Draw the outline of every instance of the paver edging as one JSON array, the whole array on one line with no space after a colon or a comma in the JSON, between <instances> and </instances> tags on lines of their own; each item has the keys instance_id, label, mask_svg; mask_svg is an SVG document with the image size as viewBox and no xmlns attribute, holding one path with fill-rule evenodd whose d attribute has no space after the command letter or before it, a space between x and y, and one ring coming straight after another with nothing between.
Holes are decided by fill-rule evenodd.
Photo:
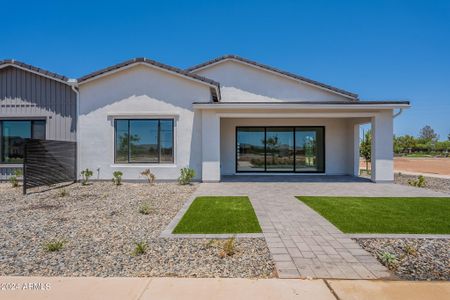
<instances>
[{"instance_id":1,"label":"paver edging","mask_svg":"<svg viewBox=\"0 0 450 300\"><path fill-rule=\"evenodd\" d=\"M346 234L348 237L358 239L450 239L450 234L388 234L374 233L366 234L362 233L360 234Z\"/></svg>"}]
</instances>

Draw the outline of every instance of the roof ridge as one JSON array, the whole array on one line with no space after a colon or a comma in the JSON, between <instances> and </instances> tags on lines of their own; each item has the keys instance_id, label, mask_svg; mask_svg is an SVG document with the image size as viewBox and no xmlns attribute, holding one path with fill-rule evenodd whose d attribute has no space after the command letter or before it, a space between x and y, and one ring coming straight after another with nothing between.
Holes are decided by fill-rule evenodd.
<instances>
[{"instance_id":1,"label":"roof ridge","mask_svg":"<svg viewBox=\"0 0 450 300\"><path fill-rule=\"evenodd\" d=\"M307 78L303 76L299 75L286 71L281 70L277 68L271 66L247 59L237 55L231 54L227 54L216 58L193 66L186 69L185 70L189 72L192 72L196 70L221 61L228 59L232 59L256 66L264 69L284 75L314 85L324 88L337 93L343 94L352 98L355 100L358 100L358 95L354 93L326 84Z\"/></svg>"}]
</instances>

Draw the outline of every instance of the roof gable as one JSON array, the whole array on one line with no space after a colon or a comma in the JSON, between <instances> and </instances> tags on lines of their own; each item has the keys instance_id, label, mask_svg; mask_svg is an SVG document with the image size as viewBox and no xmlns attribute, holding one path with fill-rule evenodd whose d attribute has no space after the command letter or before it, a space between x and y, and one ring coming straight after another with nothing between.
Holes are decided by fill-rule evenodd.
<instances>
[{"instance_id":1,"label":"roof gable","mask_svg":"<svg viewBox=\"0 0 450 300\"><path fill-rule=\"evenodd\" d=\"M4 60L0 60L0 69L2 69L8 67L13 67L29 72L48 78L54 80L67 84L69 84L69 78L65 76L36 67L13 59L6 59Z\"/></svg>"},{"instance_id":2,"label":"roof gable","mask_svg":"<svg viewBox=\"0 0 450 300\"><path fill-rule=\"evenodd\" d=\"M158 62L147 58L134 58L123 62L94 72L86 75L78 79L78 83L81 84L92 81L104 76L107 76L136 65L141 64L147 65L183 78L195 81L199 83L207 85L210 87L212 95L214 101L220 100L220 87L219 83L213 80L191 73L181 69L164 64Z\"/></svg>"},{"instance_id":3,"label":"roof gable","mask_svg":"<svg viewBox=\"0 0 450 300\"><path fill-rule=\"evenodd\" d=\"M226 55L217 58L186 69L187 72L195 73L206 69L221 63L228 61L232 61L244 64L251 67L256 68L267 71L280 76L285 77L310 85L314 86L319 88L345 97L351 100L358 100L358 95L320 82L295 74L285 71L263 64L253 61L234 55Z\"/></svg>"}]
</instances>

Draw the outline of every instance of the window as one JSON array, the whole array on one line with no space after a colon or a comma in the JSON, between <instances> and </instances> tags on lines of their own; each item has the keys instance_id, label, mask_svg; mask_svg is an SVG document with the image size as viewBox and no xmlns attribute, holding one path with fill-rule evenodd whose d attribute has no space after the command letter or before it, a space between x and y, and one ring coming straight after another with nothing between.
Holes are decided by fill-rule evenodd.
<instances>
[{"instance_id":1,"label":"window","mask_svg":"<svg viewBox=\"0 0 450 300\"><path fill-rule=\"evenodd\" d=\"M238 127L236 131L236 172L293 172L312 173L324 172L325 168L324 145L324 127Z\"/></svg>"},{"instance_id":2,"label":"window","mask_svg":"<svg viewBox=\"0 0 450 300\"><path fill-rule=\"evenodd\" d=\"M19 164L23 162L24 152L24 142L26 138L41 139L45 139L46 125L44 120L7 120L3 121L0 121L0 163Z\"/></svg>"},{"instance_id":3,"label":"window","mask_svg":"<svg viewBox=\"0 0 450 300\"><path fill-rule=\"evenodd\" d=\"M169 119L117 119L115 122L115 163L173 163L174 159L173 134L173 120Z\"/></svg>"}]
</instances>

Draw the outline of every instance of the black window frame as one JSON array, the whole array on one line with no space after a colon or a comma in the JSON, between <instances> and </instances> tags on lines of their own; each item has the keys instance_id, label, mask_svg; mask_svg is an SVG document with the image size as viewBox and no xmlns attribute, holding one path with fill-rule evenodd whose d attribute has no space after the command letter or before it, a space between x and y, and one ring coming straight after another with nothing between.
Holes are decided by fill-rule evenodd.
<instances>
[{"instance_id":1,"label":"black window frame","mask_svg":"<svg viewBox=\"0 0 450 300\"><path fill-rule=\"evenodd\" d=\"M114 164L146 164L151 165L170 164L174 164L175 160L175 120L172 118L137 118L128 119L130 118L115 118L114 121ZM130 136L130 121L158 121L157 137L158 147L158 162L138 161L130 161L130 140L128 137L127 158L127 162L121 161L117 161L117 121L127 121L128 136ZM171 121L172 125L172 161L165 161L161 162L161 121Z\"/></svg>"},{"instance_id":2,"label":"black window frame","mask_svg":"<svg viewBox=\"0 0 450 300\"><path fill-rule=\"evenodd\" d=\"M0 119L0 164L5 165L19 165L23 164L23 161L19 163L15 162L6 162L3 160L4 152L3 133L3 122L29 122L30 130L30 137L33 138L34 134L34 128L33 123L36 122L44 122L45 128L46 129L47 124L47 120L45 119ZM44 140L48 139L47 138L47 130L45 130L44 135Z\"/></svg>"},{"instance_id":3,"label":"black window frame","mask_svg":"<svg viewBox=\"0 0 450 300\"><path fill-rule=\"evenodd\" d=\"M324 174L326 170L326 133L325 126L235 126L235 173L280 173L291 174L295 173L302 174ZM264 145L265 161L264 170L238 170L238 131L241 128L255 128L264 129L264 142L267 138L267 129L276 128L293 128L293 143L294 147L293 156L293 171L277 171L267 170L267 161L266 163L267 155L267 145L265 141ZM321 129L323 133L322 149L323 149L322 153L321 158L323 162L323 167L321 170L311 171L298 171L296 168L296 133L296 128L305 129Z\"/></svg>"}]
</instances>

